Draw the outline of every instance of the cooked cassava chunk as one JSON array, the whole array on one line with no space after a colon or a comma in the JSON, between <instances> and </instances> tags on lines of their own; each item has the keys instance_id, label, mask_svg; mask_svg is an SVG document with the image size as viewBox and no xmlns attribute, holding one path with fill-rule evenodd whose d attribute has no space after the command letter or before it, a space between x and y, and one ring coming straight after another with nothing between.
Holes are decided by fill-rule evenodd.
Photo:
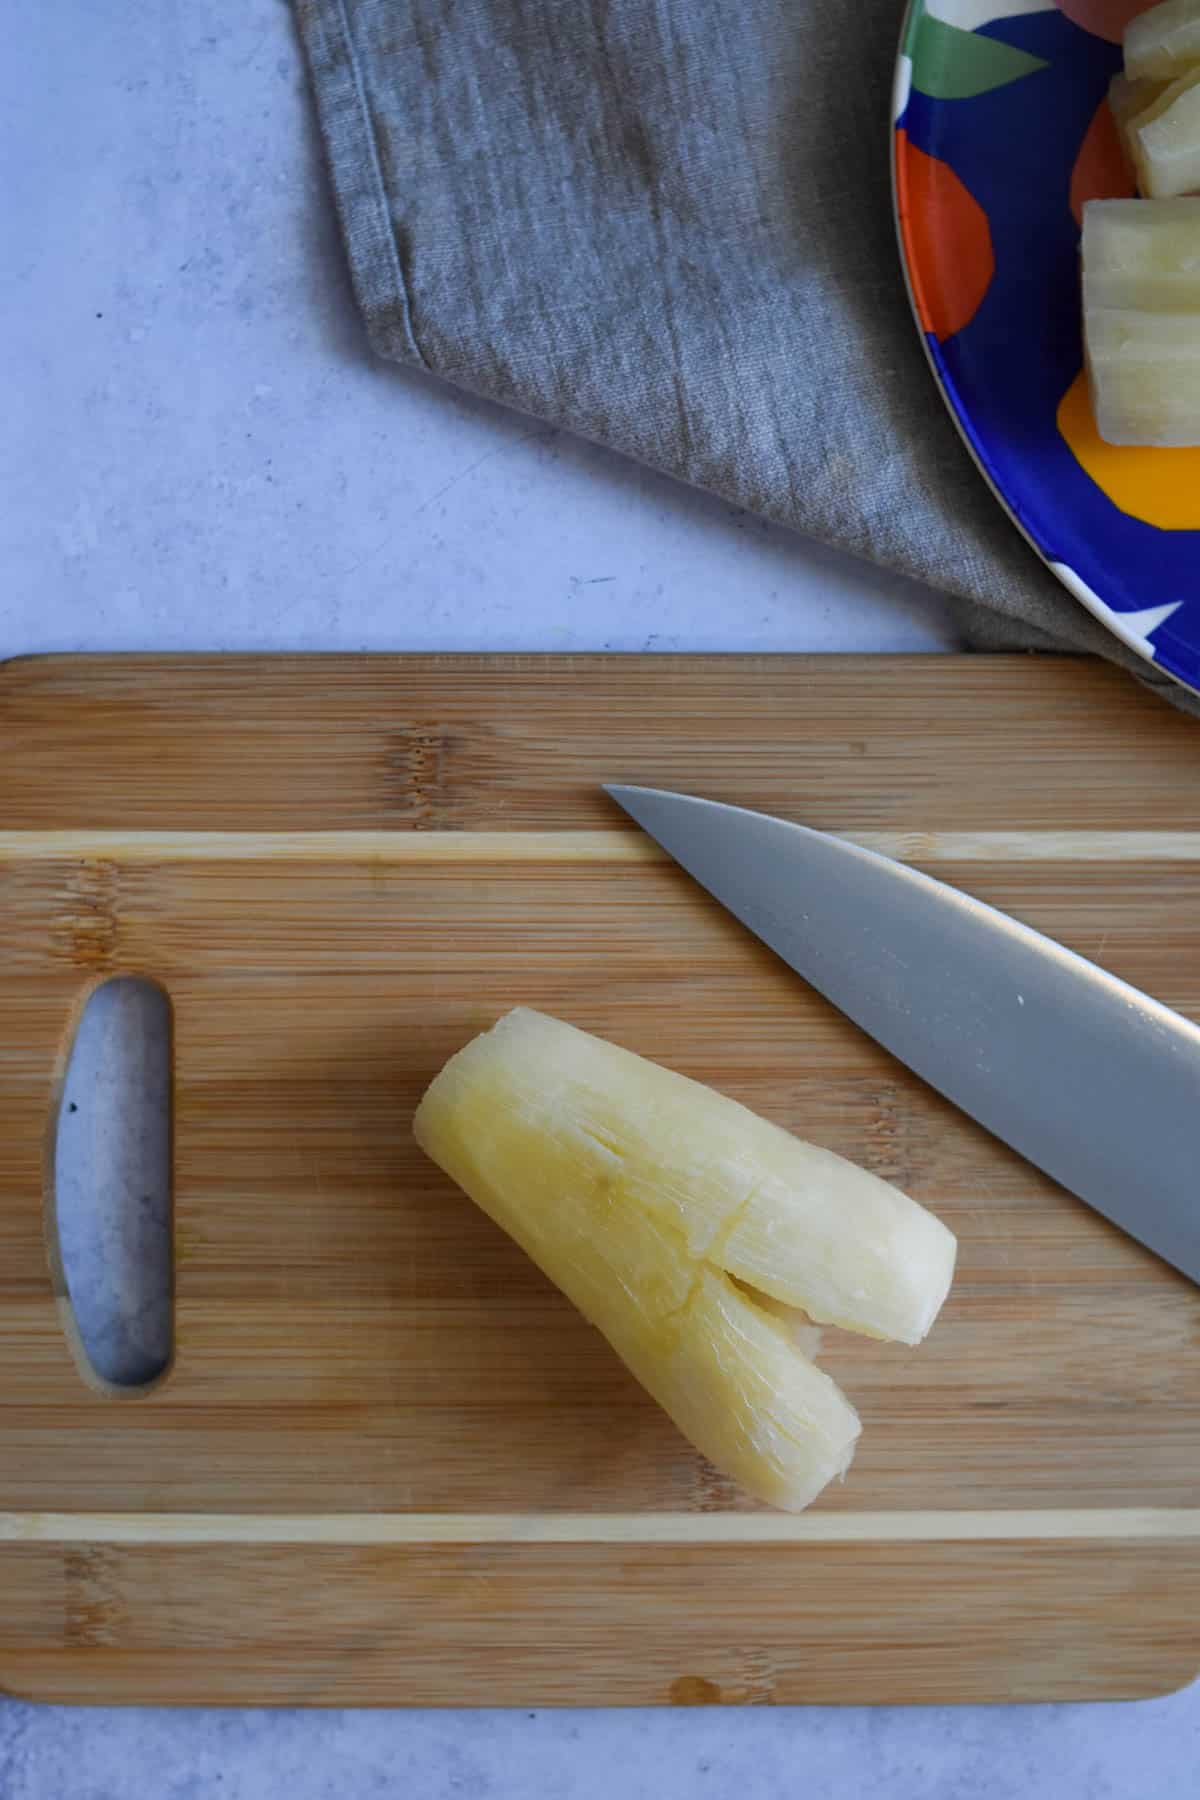
<instances>
[{"instance_id":1,"label":"cooked cassava chunk","mask_svg":"<svg viewBox=\"0 0 1200 1800\"><path fill-rule=\"evenodd\" d=\"M1200 442L1200 196L1160 201L1116 200L1090 202L1085 208L1082 245L1085 341L1093 408L1100 436L1113 445L1188 446Z\"/></svg>"},{"instance_id":2,"label":"cooked cassava chunk","mask_svg":"<svg viewBox=\"0 0 1200 1800\"><path fill-rule=\"evenodd\" d=\"M1164 0L1133 19L1126 28L1124 40L1125 74L1132 79L1172 80L1200 62L1200 0Z\"/></svg>"},{"instance_id":3,"label":"cooked cassava chunk","mask_svg":"<svg viewBox=\"0 0 1200 1800\"><path fill-rule=\"evenodd\" d=\"M860 1424L848 1400L796 1344L796 1316L916 1344L931 1327L951 1283L957 1241L939 1220L885 1182L823 1149L801 1142L727 1097L546 1015L520 1008L454 1056L428 1089L413 1126L421 1147L519 1244L603 1334L634 1374L702 1452L759 1498L789 1510L802 1508L850 1463Z\"/></svg>"}]
</instances>

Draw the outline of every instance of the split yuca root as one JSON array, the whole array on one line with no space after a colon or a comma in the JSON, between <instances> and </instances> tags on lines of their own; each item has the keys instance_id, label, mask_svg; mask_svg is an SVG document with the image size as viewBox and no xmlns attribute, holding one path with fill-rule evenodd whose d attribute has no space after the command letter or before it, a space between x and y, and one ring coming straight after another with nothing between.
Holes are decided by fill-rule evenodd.
<instances>
[{"instance_id":1,"label":"split yuca root","mask_svg":"<svg viewBox=\"0 0 1200 1800\"><path fill-rule=\"evenodd\" d=\"M1084 209L1083 252L1084 333L1093 410L1100 437L1114 445L1186 447L1200 443L1200 200L1200 145L1200 0L1167 0L1134 18L1125 35L1125 71L1112 82L1108 102L1137 178L1143 199L1090 202Z\"/></svg>"},{"instance_id":2,"label":"split yuca root","mask_svg":"<svg viewBox=\"0 0 1200 1800\"><path fill-rule=\"evenodd\" d=\"M849 1465L861 1427L856 1412L834 1382L804 1352L797 1317L915 1345L935 1320L952 1281L957 1240L938 1219L888 1184L827 1151L802 1142L723 1095L553 1018L520 1008L454 1056L428 1089L413 1127L421 1147L515 1240L603 1334L628 1367L702 1453L758 1499L799 1511Z\"/></svg>"}]
</instances>

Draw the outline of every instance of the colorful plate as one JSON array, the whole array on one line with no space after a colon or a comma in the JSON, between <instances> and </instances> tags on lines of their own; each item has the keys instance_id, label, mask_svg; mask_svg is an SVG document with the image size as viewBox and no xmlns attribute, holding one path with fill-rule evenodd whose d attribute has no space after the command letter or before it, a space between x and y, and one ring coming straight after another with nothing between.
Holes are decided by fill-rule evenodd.
<instances>
[{"instance_id":1,"label":"colorful plate","mask_svg":"<svg viewBox=\"0 0 1200 1800\"><path fill-rule=\"evenodd\" d=\"M1120 40L1125 26L1150 0L911 0L897 68L893 154L898 229L914 310L942 392L976 460L1014 521L1071 592L1125 643L1184 683L1200 691L1200 450L1116 449L1102 442L1095 431L1083 370L1078 264L1079 212L1087 198L1131 195L1135 189L1106 102L1108 83L1121 64Z\"/></svg>"}]
</instances>

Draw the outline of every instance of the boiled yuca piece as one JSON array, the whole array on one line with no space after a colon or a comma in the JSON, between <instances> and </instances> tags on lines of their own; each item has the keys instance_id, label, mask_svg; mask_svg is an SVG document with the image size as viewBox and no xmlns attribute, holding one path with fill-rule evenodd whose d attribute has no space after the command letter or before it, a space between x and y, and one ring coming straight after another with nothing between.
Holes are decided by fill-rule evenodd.
<instances>
[{"instance_id":1,"label":"boiled yuca piece","mask_svg":"<svg viewBox=\"0 0 1200 1800\"><path fill-rule=\"evenodd\" d=\"M1152 7L1132 20L1126 30L1124 40L1125 74L1133 80L1171 80L1200 63L1200 0L1162 0L1161 4Z\"/></svg>"},{"instance_id":2,"label":"boiled yuca piece","mask_svg":"<svg viewBox=\"0 0 1200 1800\"><path fill-rule=\"evenodd\" d=\"M539 1133L539 1173L559 1191L583 1158L646 1214L678 1234L693 1260L710 1262L821 1323L915 1345L928 1332L949 1289L956 1239L938 1219L894 1187L829 1151L800 1140L726 1096L549 1016L518 1008L451 1061L421 1108L457 1089L466 1074L493 1082L497 1100L489 1122L493 1157L503 1150L520 1173Z\"/></svg>"},{"instance_id":3,"label":"boiled yuca piece","mask_svg":"<svg viewBox=\"0 0 1200 1800\"><path fill-rule=\"evenodd\" d=\"M1157 102L1170 83L1148 80L1136 81L1119 72L1111 81L1108 94L1109 107L1130 162L1134 162L1134 149L1131 133L1134 123Z\"/></svg>"},{"instance_id":4,"label":"boiled yuca piece","mask_svg":"<svg viewBox=\"0 0 1200 1800\"><path fill-rule=\"evenodd\" d=\"M858 1415L837 1384L797 1346L785 1322L758 1306L723 1273L702 1264L683 1321L661 1350L656 1345L639 1365L626 1354L606 1321L595 1321L630 1369L693 1445L755 1498L787 1511L803 1510L835 1477L843 1475L851 1463L861 1427Z\"/></svg>"},{"instance_id":5,"label":"boiled yuca piece","mask_svg":"<svg viewBox=\"0 0 1200 1800\"><path fill-rule=\"evenodd\" d=\"M1166 88L1156 100L1129 123L1128 138L1140 191L1146 198L1157 199L1190 194L1200 189L1200 68L1196 68Z\"/></svg>"},{"instance_id":6,"label":"boiled yuca piece","mask_svg":"<svg viewBox=\"0 0 1200 1800\"><path fill-rule=\"evenodd\" d=\"M1104 307L1085 312L1087 359L1094 415L1100 436L1110 444L1184 448L1200 443L1200 314L1121 309Z\"/></svg>"},{"instance_id":7,"label":"boiled yuca piece","mask_svg":"<svg viewBox=\"0 0 1200 1800\"><path fill-rule=\"evenodd\" d=\"M1101 437L1111 444L1186 447L1200 442L1200 196L1155 201L1109 200L1091 202L1084 208L1082 243L1085 342L1094 416Z\"/></svg>"},{"instance_id":8,"label":"boiled yuca piece","mask_svg":"<svg viewBox=\"0 0 1200 1800\"><path fill-rule=\"evenodd\" d=\"M547 1016L521 1008L453 1057L422 1099L413 1127L421 1147L523 1248L605 1336L635 1375L702 1452L759 1498L796 1510L848 1465L860 1426L849 1401L795 1344L793 1309L875 1335L918 1341L935 1318L952 1279L956 1240L939 1221L894 1189L824 1151L801 1143L724 1096Z\"/></svg>"},{"instance_id":9,"label":"boiled yuca piece","mask_svg":"<svg viewBox=\"0 0 1200 1800\"><path fill-rule=\"evenodd\" d=\"M1200 197L1193 196L1150 202L1123 199L1091 201L1084 209L1082 243L1083 275L1085 310L1100 308L1200 314Z\"/></svg>"}]
</instances>

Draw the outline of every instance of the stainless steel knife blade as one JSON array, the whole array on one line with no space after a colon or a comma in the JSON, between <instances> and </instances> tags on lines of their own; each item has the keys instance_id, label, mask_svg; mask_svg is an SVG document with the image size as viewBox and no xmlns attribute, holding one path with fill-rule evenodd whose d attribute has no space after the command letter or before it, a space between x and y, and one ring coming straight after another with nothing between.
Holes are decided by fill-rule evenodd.
<instances>
[{"instance_id":1,"label":"stainless steel knife blade","mask_svg":"<svg viewBox=\"0 0 1200 1800\"><path fill-rule=\"evenodd\" d=\"M1192 1278L1200 1282L1200 1029L1176 1013L1011 917L910 867L828 834L730 805L652 789L614 785L606 790L682 867L818 991L938 1091L1084 1201Z\"/></svg>"}]
</instances>

